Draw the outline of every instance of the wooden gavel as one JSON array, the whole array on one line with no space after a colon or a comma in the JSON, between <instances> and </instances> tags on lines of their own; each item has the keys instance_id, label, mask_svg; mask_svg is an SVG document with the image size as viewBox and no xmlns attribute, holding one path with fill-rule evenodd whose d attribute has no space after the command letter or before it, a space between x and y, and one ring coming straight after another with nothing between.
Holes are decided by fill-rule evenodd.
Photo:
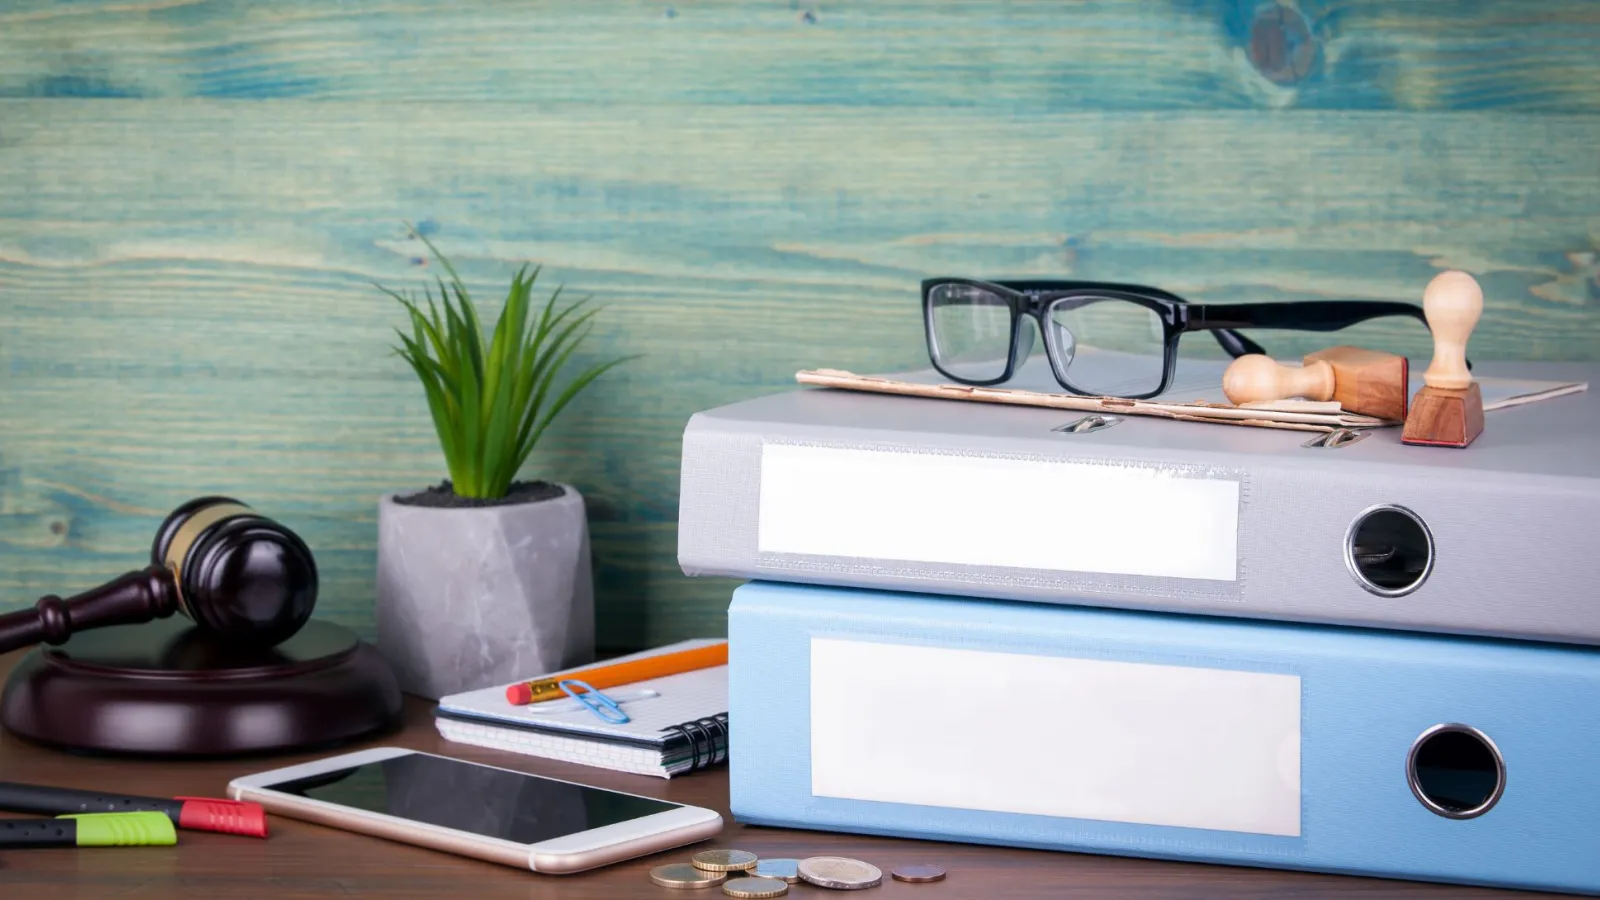
<instances>
[{"instance_id":1,"label":"wooden gavel","mask_svg":"<svg viewBox=\"0 0 1600 900\"><path fill-rule=\"evenodd\" d=\"M76 632L97 627L139 623L181 612L208 633L228 642L264 647L273 646L293 636L310 617L316 601L318 575L313 556L302 540L290 530L227 497L202 497L179 506L162 522L152 546L151 565L66 600L52 594L39 600L34 608L0 616L0 653L40 643L61 644Z\"/></svg>"}]
</instances>

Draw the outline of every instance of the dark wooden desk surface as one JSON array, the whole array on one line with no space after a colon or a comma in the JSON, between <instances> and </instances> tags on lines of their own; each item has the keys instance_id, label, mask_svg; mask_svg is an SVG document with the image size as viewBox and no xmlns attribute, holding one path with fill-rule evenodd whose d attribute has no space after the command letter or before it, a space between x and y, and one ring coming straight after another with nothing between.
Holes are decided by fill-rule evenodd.
<instances>
[{"instance_id":1,"label":"dark wooden desk surface","mask_svg":"<svg viewBox=\"0 0 1600 900\"><path fill-rule=\"evenodd\" d=\"M588 900L595 898L722 897L721 890L671 891L648 882L648 869L664 862L686 861L692 850L671 851L576 876L543 876L273 816L268 840L181 831L176 847L127 849L0 851L0 896L98 897L290 900L329 897L435 898L446 897ZM734 823L728 813L726 770L713 770L666 781L446 743L431 726L430 704L409 699L404 730L359 746L398 745L716 809L728 822L721 837L698 847L738 847L766 856L844 855L873 863L885 871L885 883L867 896L993 898L1036 897L1196 898L1317 897L1349 894L1369 898L1529 898L1546 895L1348 877L748 827ZM233 777L315 758L306 754L241 761L182 763L81 757L39 747L0 732L0 780L103 789L137 794L222 796ZM934 884L901 884L886 877L894 866L927 860L947 868L948 879ZM792 886L789 897L849 896L802 884ZM8 672L20 654L0 656L0 678Z\"/></svg>"}]
</instances>

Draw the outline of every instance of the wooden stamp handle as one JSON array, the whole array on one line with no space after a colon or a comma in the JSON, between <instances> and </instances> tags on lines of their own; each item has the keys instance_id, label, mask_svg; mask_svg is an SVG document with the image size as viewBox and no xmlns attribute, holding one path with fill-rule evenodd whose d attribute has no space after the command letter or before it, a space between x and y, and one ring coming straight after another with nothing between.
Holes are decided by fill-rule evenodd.
<instances>
[{"instance_id":1,"label":"wooden stamp handle","mask_svg":"<svg viewBox=\"0 0 1600 900\"><path fill-rule=\"evenodd\" d=\"M1423 375L1426 386L1455 390L1465 389L1474 381L1466 364L1466 348L1471 333L1478 322L1483 308L1483 294L1476 280L1463 271L1446 271L1435 277L1425 289L1423 304L1424 314L1434 338L1434 354L1430 365Z\"/></svg>"},{"instance_id":2,"label":"wooden stamp handle","mask_svg":"<svg viewBox=\"0 0 1600 900\"><path fill-rule=\"evenodd\" d=\"M1319 401L1327 401L1333 397L1335 388L1334 372L1330 364L1324 361L1314 361L1300 368L1281 364L1267 356L1259 354L1249 354L1240 357L1230 364L1223 376L1223 389L1230 402L1237 404L1257 402L1270 402L1296 397Z\"/></svg>"}]
</instances>

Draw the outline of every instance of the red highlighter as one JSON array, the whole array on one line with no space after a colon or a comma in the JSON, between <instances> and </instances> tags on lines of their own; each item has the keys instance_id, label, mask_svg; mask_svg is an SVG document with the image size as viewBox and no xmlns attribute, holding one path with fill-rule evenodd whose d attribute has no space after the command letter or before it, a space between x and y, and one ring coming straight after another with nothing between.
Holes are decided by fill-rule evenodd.
<instances>
[{"instance_id":1,"label":"red highlighter","mask_svg":"<svg viewBox=\"0 0 1600 900\"><path fill-rule=\"evenodd\" d=\"M161 798L114 794L56 787L0 782L0 811L33 813L56 816L77 813L114 813L144 811L162 812L178 828L264 838L268 835L264 808L257 803L222 799L189 797Z\"/></svg>"}]
</instances>

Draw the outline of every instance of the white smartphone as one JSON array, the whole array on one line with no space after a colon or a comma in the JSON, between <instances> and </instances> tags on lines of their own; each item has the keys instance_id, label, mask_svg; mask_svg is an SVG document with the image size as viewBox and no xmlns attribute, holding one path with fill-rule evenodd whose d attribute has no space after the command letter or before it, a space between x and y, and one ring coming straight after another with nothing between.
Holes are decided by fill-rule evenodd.
<instances>
[{"instance_id":1,"label":"white smartphone","mask_svg":"<svg viewBox=\"0 0 1600 900\"><path fill-rule=\"evenodd\" d=\"M707 839L719 833L724 821L715 811L394 747L358 751L235 779L227 786L230 798L257 802L270 811L284 816L543 873L574 873Z\"/></svg>"}]
</instances>

